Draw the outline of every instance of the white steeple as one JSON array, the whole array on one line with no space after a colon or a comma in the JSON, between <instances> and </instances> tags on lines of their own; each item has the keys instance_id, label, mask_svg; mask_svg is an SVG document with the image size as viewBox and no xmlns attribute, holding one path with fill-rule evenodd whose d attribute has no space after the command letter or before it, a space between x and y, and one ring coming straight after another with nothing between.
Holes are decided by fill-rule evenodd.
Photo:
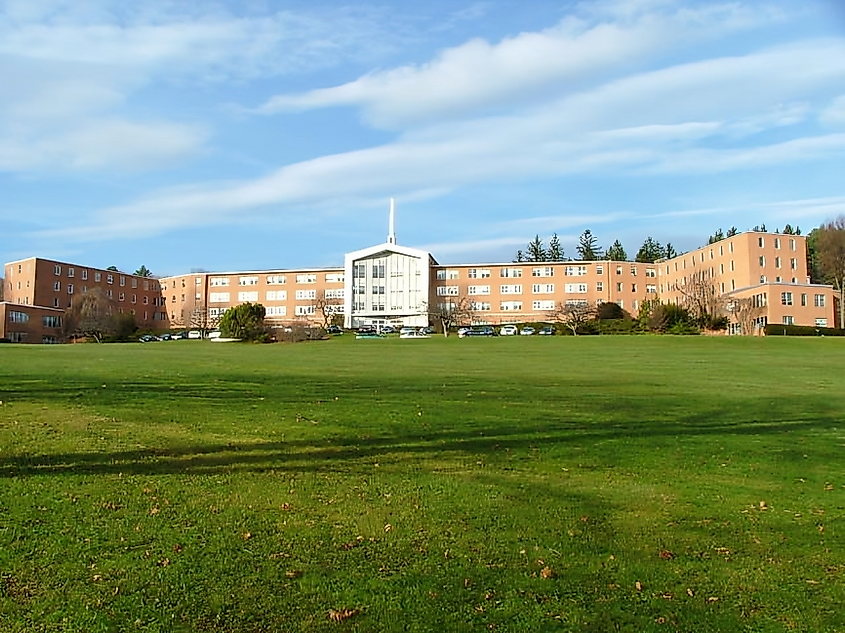
<instances>
[{"instance_id":1,"label":"white steeple","mask_svg":"<svg viewBox=\"0 0 845 633\"><path fill-rule=\"evenodd\" d=\"M389 230L388 234L387 243L391 244L395 244L396 240L394 226L394 200L392 197L390 200L389 225Z\"/></svg>"}]
</instances>

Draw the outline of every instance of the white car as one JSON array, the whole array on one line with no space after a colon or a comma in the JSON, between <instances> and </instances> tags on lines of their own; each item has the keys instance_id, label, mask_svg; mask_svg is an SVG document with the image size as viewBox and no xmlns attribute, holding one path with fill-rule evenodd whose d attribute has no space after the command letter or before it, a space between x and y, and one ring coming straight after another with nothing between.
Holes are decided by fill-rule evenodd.
<instances>
[{"instance_id":1,"label":"white car","mask_svg":"<svg viewBox=\"0 0 845 633\"><path fill-rule=\"evenodd\" d=\"M209 331L208 338L211 339L218 339L222 336L220 330L215 330L210 332Z\"/></svg>"},{"instance_id":2,"label":"white car","mask_svg":"<svg viewBox=\"0 0 845 633\"><path fill-rule=\"evenodd\" d=\"M535 334L535 330L532 326L526 326L521 329L520 334L524 336L528 336L533 335Z\"/></svg>"},{"instance_id":3,"label":"white car","mask_svg":"<svg viewBox=\"0 0 845 633\"><path fill-rule=\"evenodd\" d=\"M518 329L516 325L505 325L500 328L499 333L502 336L509 336L516 335L519 333Z\"/></svg>"},{"instance_id":4,"label":"white car","mask_svg":"<svg viewBox=\"0 0 845 633\"><path fill-rule=\"evenodd\" d=\"M193 330L188 332L187 338L190 339L201 339L202 335L200 331L196 330Z\"/></svg>"}]
</instances>

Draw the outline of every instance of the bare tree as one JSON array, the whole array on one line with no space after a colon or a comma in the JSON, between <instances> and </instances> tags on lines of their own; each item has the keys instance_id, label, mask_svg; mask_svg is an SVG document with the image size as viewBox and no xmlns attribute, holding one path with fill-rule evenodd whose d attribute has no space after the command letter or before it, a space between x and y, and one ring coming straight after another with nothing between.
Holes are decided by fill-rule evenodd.
<instances>
[{"instance_id":1,"label":"bare tree","mask_svg":"<svg viewBox=\"0 0 845 633\"><path fill-rule=\"evenodd\" d=\"M449 328L464 325L469 325L472 323L474 314L473 303L468 297L451 296L447 297L442 297L442 301L433 305L426 305L424 308L430 319L435 320L440 322L444 336L448 336Z\"/></svg>"},{"instance_id":2,"label":"bare tree","mask_svg":"<svg viewBox=\"0 0 845 633\"><path fill-rule=\"evenodd\" d=\"M686 309L694 320L702 327L711 327L717 323L719 319L723 317L725 300L718 288L717 278L705 270L698 272L693 272L689 277L685 277L681 282L674 285L674 289L681 296L681 303Z\"/></svg>"},{"instance_id":3,"label":"bare tree","mask_svg":"<svg viewBox=\"0 0 845 633\"><path fill-rule=\"evenodd\" d=\"M815 247L818 267L825 280L831 283L839 293L839 325L841 329L845 328L845 216L840 215L836 219L821 226L818 231Z\"/></svg>"},{"instance_id":4,"label":"bare tree","mask_svg":"<svg viewBox=\"0 0 845 633\"><path fill-rule=\"evenodd\" d=\"M176 318L172 320L172 324L186 329L199 330L204 338L208 332L216 328L220 320L220 316L211 316L207 307L200 297L194 296L192 301L184 303L181 310Z\"/></svg>"},{"instance_id":5,"label":"bare tree","mask_svg":"<svg viewBox=\"0 0 845 633\"><path fill-rule=\"evenodd\" d=\"M549 318L552 320L562 324L571 330L573 335L578 335L578 329L594 318L596 314L596 305L586 301L578 300L564 302L559 302L554 310L549 312Z\"/></svg>"},{"instance_id":6,"label":"bare tree","mask_svg":"<svg viewBox=\"0 0 845 633\"><path fill-rule=\"evenodd\" d=\"M337 315L343 313L343 299L322 297L315 300L314 305L315 315L319 316L322 320L322 326L325 330L335 320Z\"/></svg>"},{"instance_id":7,"label":"bare tree","mask_svg":"<svg viewBox=\"0 0 845 633\"><path fill-rule=\"evenodd\" d=\"M65 335L69 337L78 336L92 337L99 343L105 335L113 334L116 330L114 302L103 294L98 287L91 290L74 296L70 306L65 313L63 321L63 328Z\"/></svg>"},{"instance_id":8,"label":"bare tree","mask_svg":"<svg viewBox=\"0 0 845 633\"><path fill-rule=\"evenodd\" d=\"M731 297L726 300L725 308L733 317L735 321L739 324L742 335L753 335L756 321L765 311L762 303L752 297L745 298Z\"/></svg>"}]
</instances>

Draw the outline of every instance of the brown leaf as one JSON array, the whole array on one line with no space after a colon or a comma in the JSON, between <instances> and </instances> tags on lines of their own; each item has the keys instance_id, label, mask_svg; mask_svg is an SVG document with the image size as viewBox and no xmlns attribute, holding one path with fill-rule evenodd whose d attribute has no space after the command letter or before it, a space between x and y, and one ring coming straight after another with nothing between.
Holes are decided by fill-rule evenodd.
<instances>
[{"instance_id":1,"label":"brown leaf","mask_svg":"<svg viewBox=\"0 0 845 633\"><path fill-rule=\"evenodd\" d=\"M394 529L392 525L388 523L384 527L384 532L386 532L386 533L391 531Z\"/></svg>"},{"instance_id":2,"label":"brown leaf","mask_svg":"<svg viewBox=\"0 0 845 633\"><path fill-rule=\"evenodd\" d=\"M245 532L242 536L244 540L248 540L252 538L252 534L249 532Z\"/></svg>"},{"instance_id":3,"label":"brown leaf","mask_svg":"<svg viewBox=\"0 0 845 633\"><path fill-rule=\"evenodd\" d=\"M543 579L549 579L555 577L555 573L548 565L541 570L540 574Z\"/></svg>"},{"instance_id":4,"label":"brown leaf","mask_svg":"<svg viewBox=\"0 0 845 633\"><path fill-rule=\"evenodd\" d=\"M768 509L767 503L764 501L760 501L759 504L759 509L762 511L764 511Z\"/></svg>"},{"instance_id":5,"label":"brown leaf","mask_svg":"<svg viewBox=\"0 0 845 633\"><path fill-rule=\"evenodd\" d=\"M694 592L691 588L687 588L686 592L690 597L694 597Z\"/></svg>"},{"instance_id":6,"label":"brown leaf","mask_svg":"<svg viewBox=\"0 0 845 633\"><path fill-rule=\"evenodd\" d=\"M291 579L300 577L303 573L301 570L289 570L285 572L285 576Z\"/></svg>"},{"instance_id":7,"label":"brown leaf","mask_svg":"<svg viewBox=\"0 0 845 633\"><path fill-rule=\"evenodd\" d=\"M359 613L359 609L350 609L345 608L338 610L330 609L328 613L329 619L335 622L341 622L354 616Z\"/></svg>"},{"instance_id":8,"label":"brown leaf","mask_svg":"<svg viewBox=\"0 0 845 633\"><path fill-rule=\"evenodd\" d=\"M666 560L670 560L674 558L674 554L670 551L666 550L661 550L659 554L660 558Z\"/></svg>"},{"instance_id":9,"label":"brown leaf","mask_svg":"<svg viewBox=\"0 0 845 633\"><path fill-rule=\"evenodd\" d=\"M157 507L154 507L150 509L149 514L153 516L158 514L160 511L161 510Z\"/></svg>"},{"instance_id":10,"label":"brown leaf","mask_svg":"<svg viewBox=\"0 0 845 633\"><path fill-rule=\"evenodd\" d=\"M636 586L637 591L642 591L642 585L640 581L638 579L635 583L635 588Z\"/></svg>"}]
</instances>

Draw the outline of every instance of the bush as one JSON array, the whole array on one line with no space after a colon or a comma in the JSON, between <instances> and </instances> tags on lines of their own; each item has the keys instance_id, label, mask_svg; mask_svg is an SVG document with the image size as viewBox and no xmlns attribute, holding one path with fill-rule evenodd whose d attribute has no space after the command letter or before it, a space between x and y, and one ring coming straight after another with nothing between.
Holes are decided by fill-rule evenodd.
<instances>
[{"instance_id":1,"label":"bush","mask_svg":"<svg viewBox=\"0 0 845 633\"><path fill-rule=\"evenodd\" d=\"M249 341L266 342L270 339L264 323L265 309L261 304L248 302L228 309L220 319L219 328L224 337L233 338Z\"/></svg>"},{"instance_id":2,"label":"bush","mask_svg":"<svg viewBox=\"0 0 845 633\"><path fill-rule=\"evenodd\" d=\"M648 327L650 331L663 332L673 334L686 334L697 333L698 329L696 325L686 309L681 306L674 304L662 304L654 306L648 318Z\"/></svg>"},{"instance_id":3,"label":"bush","mask_svg":"<svg viewBox=\"0 0 845 633\"><path fill-rule=\"evenodd\" d=\"M765 335L770 336L845 336L845 330L834 328L830 328L810 326L789 325L777 324L769 324L765 326Z\"/></svg>"},{"instance_id":4,"label":"bush","mask_svg":"<svg viewBox=\"0 0 845 633\"><path fill-rule=\"evenodd\" d=\"M613 302L604 302L597 307L595 319L603 321L606 320L631 320L632 316L617 303Z\"/></svg>"}]
</instances>

